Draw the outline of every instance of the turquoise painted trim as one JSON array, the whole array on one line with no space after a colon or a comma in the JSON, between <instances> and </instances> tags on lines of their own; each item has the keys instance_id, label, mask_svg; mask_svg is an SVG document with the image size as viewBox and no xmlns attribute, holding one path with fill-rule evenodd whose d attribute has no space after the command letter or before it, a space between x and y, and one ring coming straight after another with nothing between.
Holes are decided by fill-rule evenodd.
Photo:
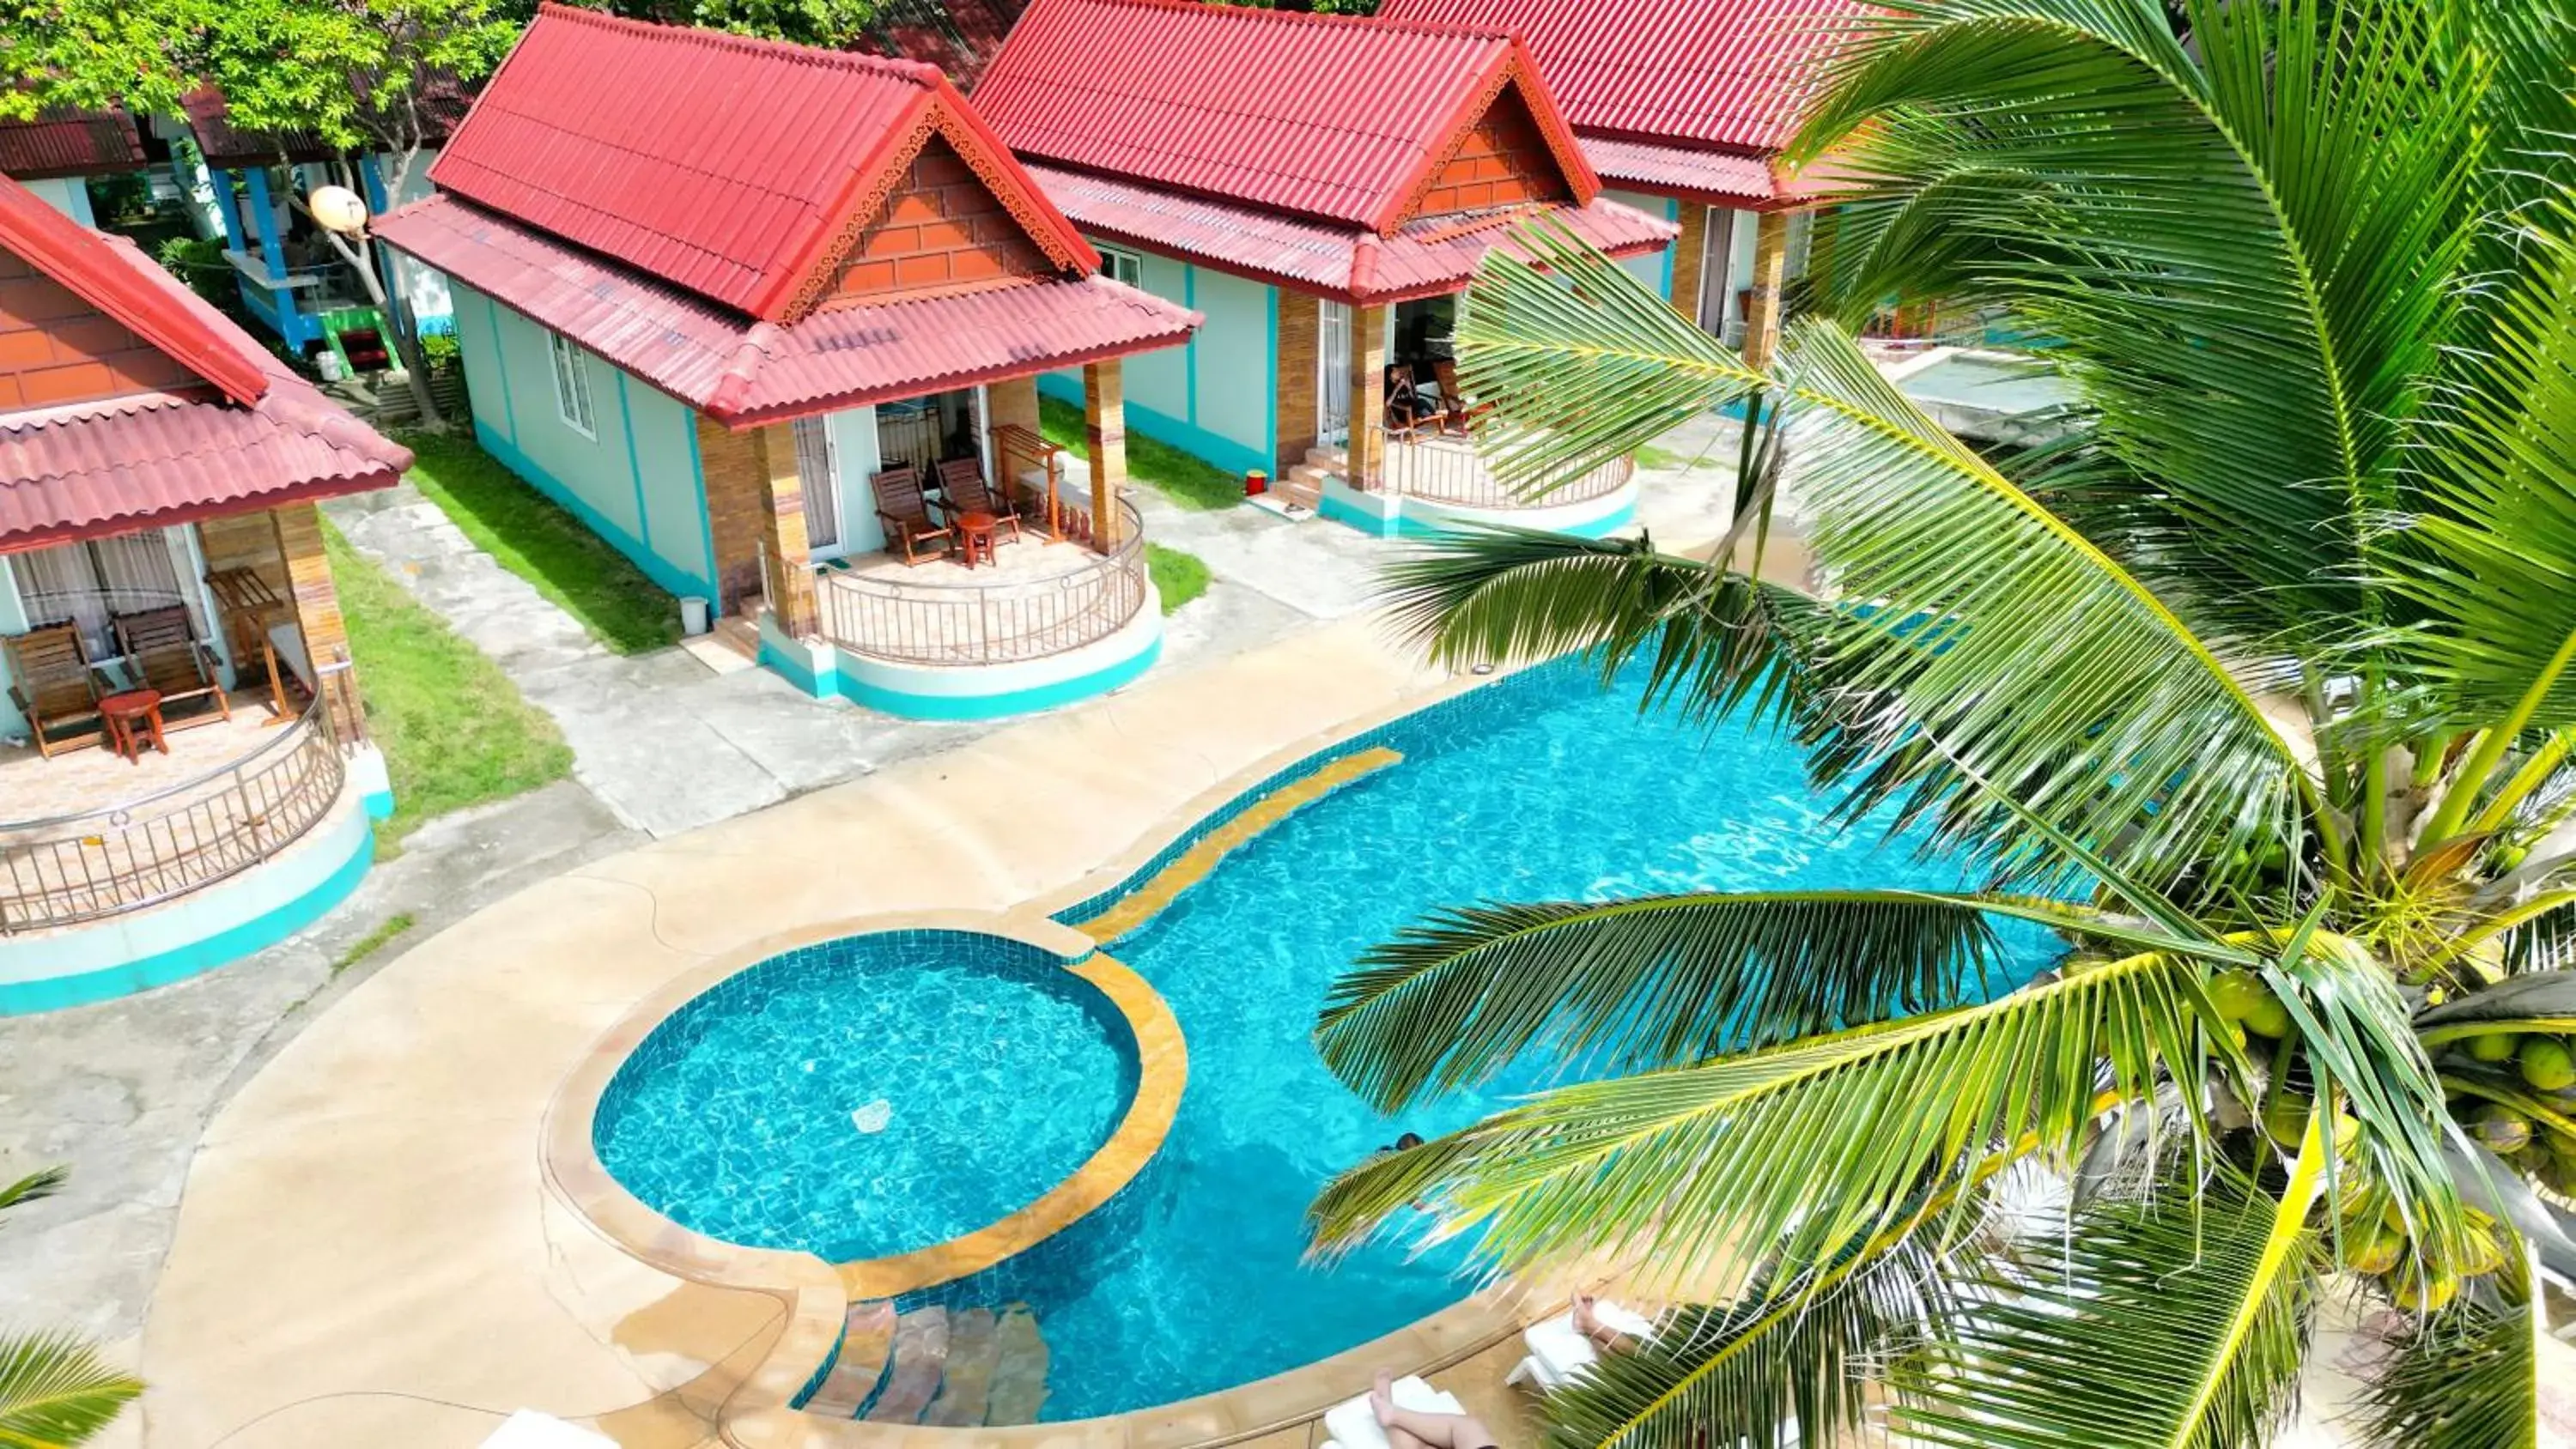
<instances>
[{"instance_id":1,"label":"turquoise painted trim","mask_svg":"<svg viewBox=\"0 0 2576 1449\"><path fill-rule=\"evenodd\" d=\"M514 391L509 378L505 346L502 341L497 305L489 295L483 295L487 312L487 325L504 405L504 418L510 442L514 446L516 437ZM479 413L476 420L478 435L483 431Z\"/></svg>"},{"instance_id":2,"label":"turquoise painted trim","mask_svg":"<svg viewBox=\"0 0 2576 1449\"><path fill-rule=\"evenodd\" d=\"M847 674L835 674L836 693L856 703L904 718L939 721L983 720L1036 711L1088 698L1122 686L1145 673L1159 657L1163 641L1159 634L1148 647L1133 656L1090 673L1046 685L989 696L924 695L867 685Z\"/></svg>"},{"instance_id":3,"label":"turquoise painted trim","mask_svg":"<svg viewBox=\"0 0 2576 1449\"><path fill-rule=\"evenodd\" d=\"M1037 381L1038 389L1042 397L1049 397L1079 405L1083 401L1082 388L1078 379L1058 373L1039 374Z\"/></svg>"},{"instance_id":4,"label":"turquoise painted trim","mask_svg":"<svg viewBox=\"0 0 2576 1449\"><path fill-rule=\"evenodd\" d=\"M717 599L717 569L713 544L711 514L703 468L703 457L696 426L695 415L684 410L680 414L684 431L683 443L691 464L693 485L695 489L706 578L710 581L705 595L712 611Z\"/></svg>"},{"instance_id":5,"label":"turquoise painted trim","mask_svg":"<svg viewBox=\"0 0 2576 1449\"><path fill-rule=\"evenodd\" d=\"M648 505L636 448L627 388L627 374L621 369L611 367L616 379L621 426L637 515L637 536L649 545L651 534Z\"/></svg>"},{"instance_id":6,"label":"turquoise painted trim","mask_svg":"<svg viewBox=\"0 0 2576 1449\"><path fill-rule=\"evenodd\" d=\"M228 169L208 169L218 201L216 209L229 247L237 251L245 249L245 240L241 231L239 209L232 187L233 172Z\"/></svg>"},{"instance_id":7,"label":"turquoise painted trim","mask_svg":"<svg viewBox=\"0 0 2576 1449\"><path fill-rule=\"evenodd\" d=\"M379 791L362 795L362 804L370 818L377 820L389 819L395 810L395 800L390 791Z\"/></svg>"},{"instance_id":8,"label":"turquoise painted trim","mask_svg":"<svg viewBox=\"0 0 2576 1449\"><path fill-rule=\"evenodd\" d=\"M1408 517L1400 507L1384 517L1374 515L1339 496L1327 492L1319 501L1319 512L1324 518L1373 536L1407 540L1427 540L1447 536L1455 531L1449 524ZM1634 521L1637 500L1632 498L1617 509L1598 518L1549 530L1566 536L1582 538L1602 538Z\"/></svg>"},{"instance_id":9,"label":"turquoise painted trim","mask_svg":"<svg viewBox=\"0 0 2576 1449\"><path fill-rule=\"evenodd\" d=\"M1662 260L1660 290L1668 302L1675 302L1674 285L1676 266L1676 243L1666 245L1661 252ZM1678 199L1666 197L1664 219L1668 222L1679 223L1682 203Z\"/></svg>"},{"instance_id":10,"label":"turquoise painted trim","mask_svg":"<svg viewBox=\"0 0 2576 1449\"><path fill-rule=\"evenodd\" d=\"M764 632L759 645L757 662L779 675L807 695L820 699L839 697L847 694L836 671L827 670L818 674L790 654L775 647Z\"/></svg>"},{"instance_id":11,"label":"turquoise painted trim","mask_svg":"<svg viewBox=\"0 0 2576 1449\"><path fill-rule=\"evenodd\" d=\"M1276 454L1263 452L1132 401L1125 407L1128 429L1190 453L1222 469L1239 474L1253 468L1271 471Z\"/></svg>"},{"instance_id":12,"label":"turquoise painted trim","mask_svg":"<svg viewBox=\"0 0 2576 1449\"><path fill-rule=\"evenodd\" d=\"M368 206L372 214L381 215L390 209L380 173L373 154L367 154L360 158L358 169Z\"/></svg>"},{"instance_id":13,"label":"turquoise painted trim","mask_svg":"<svg viewBox=\"0 0 2576 1449\"><path fill-rule=\"evenodd\" d=\"M1199 362L1198 330L1193 328L1185 345L1185 373L1187 380L1185 391L1187 425L1196 430L1198 424ZM1184 306L1196 311L1195 284L1197 268L1192 264L1184 263Z\"/></svg>"},{"instance_id":14,"label":"turquoise painted trim","mask_svg":"<svg viewBox=\"0 0 2576 1449\"><path fill-rule=\"evenodd\" d=\"M250 920L196 942L113 967L69 976L0 984L0 1017L34 1014L114 999L182 980L239 959L293 935L335 907L353 891L374 863L373 827L358 832L356 849L333 873L301 896Z\"/></svg>"},{"instance_id":15,"label":"turquoise painted trim","mask_svg":"<svg viewBox=\"0 0 2576 1449\"><path fill-rule=\"evenodd\" d=\"M1318 512L1326 519L1375 536L1394 537L1400 525L1400 513L1381 517L1363 510L1340 496L1327 492L1318 500Z\"/></svg>"},{"instance_id":16,"label":"turquoise painted trim","mask_svg":"<svg viewBox=\"0 0 2576 1449\"><path fill-rule=\"evenodd\" d=\"M244 173L244 182L253 211L253 221L261 246L265 270L272 280L283 280L287 274L279 244L274 213L264 168L251 168Z\"/></svg>"},{"instance_id":17,"label":"turquoise painted trim","mask_svg":"<svg viewBox=\"0 0 2576 1449\"><path fill-rule=\"evenodd\" d=\"M1278 410L1280 393L1279 354L1281 291L1276 287L1267 287L1266 339L1263 351L1270 383L1265 396L1265 446L1269 460L1264 471L1275 471L1279 459L1280 445Z\"/></svg>"},{"instance_id":18,"label":"turquoise painted trim","mask_svg":"<svg viewBox=\"0 0 2576 1449\"><path fill-rule=\"evenodd\" d=\"M476 437L483 447L519 477L574 516L627 557L659 586L676 595L712 596L712 588L665 561L649 547L590 506L582 498L477 418Z\"/></svg>"}]
</instances>

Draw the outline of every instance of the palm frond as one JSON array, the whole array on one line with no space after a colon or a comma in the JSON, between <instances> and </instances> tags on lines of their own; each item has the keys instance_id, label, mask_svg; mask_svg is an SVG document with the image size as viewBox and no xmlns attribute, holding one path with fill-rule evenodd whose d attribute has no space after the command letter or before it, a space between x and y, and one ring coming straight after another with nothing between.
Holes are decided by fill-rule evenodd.
<instances>
[{"instance_id":1,"label":"palm frond","mask_svg":"<svg viewBox=\"0 0 2576 1449\"><path fill-rule=\"evenodd\" d=\"M103 1429L143 1389L140 1381L111 1369L95 1352L71 1334L49 1333L0 1337L0 1444L15 1449L63 1449L82 1443Z\"/></svg>"},{"instance_id":2,"label":"palm frond","mask_svg":"<svg viewBox=\"0 0 2576 1449\"><path fill-rule=\"evenodd\" d=\"M2316 1112L2288 1182L2277 1199L2230 1175L2160 1193L2152 1201L2103 1201L2086 1208L2058 1241L2040 1246L2036 1263L1997 1275L1955 1326L1955 1337L1897 1365L1892 1426L1911 1443L1969 1449L2042 1445L2057 1449L2177 1449L2262 1443L2293 1407L2323 1258L2309 1221L2334 1147Z\"/></svg>"},{"instance_id":3,"label":"palm frond","mask_svg":"<svg viewBox=\"0 0 2576 1449\"><path fill-rule=\"evenodd\" d=\"M2203 967L2159 952L2080 967L1995 1001L1864 1027L1704 1065L1555 1088L1464 1130L1357 1167L1328 1186L1309 1213L1319 1242L1329 1250L1362 1241L1417 1201L1429 1205L1439 1235L1474 1234L1481 1258L1512 1270L1601 1252L1680 1280L1734 1243L1779 1244L1780 1272L1796 1274L1887 1228L1917 1196L1966 1181L1996 1144L2024 1140L2051 1161L2072 1160L2099 1111L2096 1095L2145 1096L2163 1065L2196 1080L2212 1047L2201 1023L2219 1021L2201 986Z\"/></svg>"},{"instance_id":4,"label":"palm frond","mask_svg":"<svg viewBox=\"0 0 2576 1449\"><path fill-rule=\"evenodd\" d=\"M2367 1443L2389 1449L2538 1449L2539 1337L2544 1331L2529 1248L2517 1242L2503 1269L2478 1283L2445 1311L2404 1325L2386 1357L2372 1367L2354 1417Z\"/></svg>"},{"instance_id":5,"label":"palm frond","mask_svg":"<svg viewBox=\"0 0 2576 1449\"><path fill-rule=\"evenodd\" d=\"M1786 891L1654 896L1607 902L1495 903L1442 911L1367 952L1330 992L1315 1035L1326 1065L1381 1111L1396 1111L1425 1096L1487 1079L1541 1041L1568 1075L1677 1066L1987 995L1988 974L2002 950L1975 899L1908 892Z\"/></svg>"},{"instance_id":6,"label":"palm frond","mask_svg":"<svg viewBox=\"0 0 2576 1449\"><path fill-rule=\"evenodd\" d=\"M29 1174L0 1188L0 1211L49 1197L59 1192L69 1179L69 1168L64 1165L55 1165Z\"/></svg>"},{"instance_id":7,"label":"palm frond","mask_svg":"<svg viewBox=\"0 0 2576 1449\"><path fill-rule=\"evenodd\" d=\"M1496 527L1457 530L1398 559L1385 570L1391 625L1451 667L1546 660L1571 652L1593 652L1606 680L1643 660L1648 705L1671 703L1696 717L1711 718L1741 709L1755 719L1795 713L1804 676L1792 652L1821 607L1796 591L1722 571L1703 561L1657 552L1650 538L1589 540L1554 533Z\"/></svg>"},{"instance_id":8,"label":"palm frond","mask_svg":"<svg viewBox=\"0 0 2576 1449\"><path fill-rule=\"evenodd\" d=\"M2576 1033L2576 971L2561 969L2533 971L2452 999L2415 1014L2412 1025L2420 1040L2429 1046L2441 1044L2500 1028L2551 1033Z\"/></svg>"}]
</instances>

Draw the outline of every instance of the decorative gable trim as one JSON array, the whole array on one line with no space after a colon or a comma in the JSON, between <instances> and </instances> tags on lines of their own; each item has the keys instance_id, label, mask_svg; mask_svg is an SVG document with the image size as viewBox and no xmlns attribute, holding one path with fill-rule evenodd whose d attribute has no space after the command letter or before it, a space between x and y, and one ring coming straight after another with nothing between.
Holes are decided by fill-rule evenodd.
<instances>
[{"instance_id":1,"label":"decorative gable trim","mask_svg":"<svg viewBox=\"0 0 2576 1449\"><path fill-rule=\"evenodd\" d=\"M1588 205L1599 193L1602 185L1584 157L1574 133L1540 80L1534 63L1522 43L1515 39L1453 118L1439 145L1429 151L1420 167L1396 195L1396 203L1374 221L1374 229L1383 237L1417 216L1428 193L1479 126L1508 93L1515 93L1538 126L1540 137L1565 182L1574 206Z\"/></svg>"}]
</instances>

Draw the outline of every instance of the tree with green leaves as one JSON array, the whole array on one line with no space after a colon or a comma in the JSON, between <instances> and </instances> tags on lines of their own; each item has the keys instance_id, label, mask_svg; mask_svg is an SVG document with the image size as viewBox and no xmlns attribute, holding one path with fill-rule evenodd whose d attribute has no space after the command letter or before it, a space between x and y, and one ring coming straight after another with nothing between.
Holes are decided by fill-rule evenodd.
<instances>
[{"instance_id":1,"label":"tree with green leaves","mask_svg":"<svg viewBox=\"0 0 2576 1449\"><path fill-rule=\"evenodd\" d=\"M0 1334L0 1445L12 1449L64 1449L86 1442L109 1424L142 1389L140 1382L107 1366L95 1350L68 1333L46 1332L27 1334ZM52 1195L67 1179L63 1168L42 1170L0 1187L0 1212Z\"/></svg>"},{"instance_id":2,"label":"tree with green leaves","mask_svg":"<svg viewBox=\"0 0 2576 1449\"><path fill-rule=\"evenodd\" d=\"M2448 1449L2536 1444L2542 1265L2574 1254L2558 1215L2576 1186L2576 767L2576 103L2576 5L2567 0L1891 0L1851 26L1793 151L1846 187L1817 307L1759 373L1571 235L1532 231L1529 261L1495 252L1464 301L1456 335L1466 385L1498 408L1481 446L1500 473L1535 495L1721 404L1755 411L1743 532L1762 539L1785 488L1814 563L1813 595L1735 569L1736 538L1703 555L1500 529L1452 536L1394 570L1397 615L1443 660L1469 664L1589 651L1604 671L1639 670L1656 703L1791 733L1850 830L1893 824L1979 865L1980 890L1694 893L1610 902L1458 905L1373 950L1333 989L1317 1033L1330 1068L1375 1105L1396 1111L1542 1056L1571 1078L1465 1129L1352 1170L1313 1209L1327 1251L1426 1215L1507 1271L1610 1260L1689 1305L1546 1407L1554 1442L1571 1446L1768 1444L1793 1415L1817 1444L1873 1415L1908 1442L1965 1446L2257 1446L2287 1423L2329 1294L2395 1311L2359 1428L2373 1444ZM1945 432L1885 379L1846 330L1894 296L2004 310L2077 396L2061 442L1997 462ZM2026 984L1999 982L1999 922L2039 922L2064 953ZM2065 1187L2063 1217L2011 1232L1996 1188L2030 1176Z\"/></svg>"},{"instance_id":3,"label":"tree with green leaves","mask_svg":"<svg viewBox=\"0 0 2576 1449\"><path fill-rule=\"evenodd\" d=\"M462 110L467 87L490 73L518 37L528 9L509 0L0 0L9 25L0 55L15 89L0 89L0 115L26 115L49 103L92 108L121 104L137 115L178 114L182 97L205 85L221 89L232 125L257 135L315 137L338 153L339 182L359 191L354 159L381 154L385 192L399 197ZM414 318L386 294L372 240L321 232L360 279L409 373L413 396L425 421L438 420L421 361Z\"/></svg>"}]
</instances>

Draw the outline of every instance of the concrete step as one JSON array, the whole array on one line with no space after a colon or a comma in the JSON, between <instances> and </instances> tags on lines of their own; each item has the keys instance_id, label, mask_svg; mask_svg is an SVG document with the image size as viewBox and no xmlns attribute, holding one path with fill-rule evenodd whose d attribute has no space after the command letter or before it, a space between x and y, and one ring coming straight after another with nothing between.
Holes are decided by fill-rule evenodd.
<instances>
[{"instance_id":1,"label":"concrete step","mask_svg":"<svg viewBox=\"0 0 2576 1449\"><path fill-rule=\"evenodd\" d=\"M892 1343L892 1369L885 1386L864 1416L868 1422L916 1424L939 1390L943 1380L949 1340L949 1318L946 1308L934 1306L899 1315Z\"/></svg>"},{"instance_id":2,"label":"concrete step","mask_svg":"<svg viewBox=\"0 0 2576 1449\"><path fill-rule=\"evenodd\" d=\"M1321 487L1315 484L1305 483L1292 480L1285 484L1279 491L1289 503L1310 510L1320 508Z\"/></svg>"},{"instance_id":3,"label":"concrete step","mask_svg":"<svg viewBox=\"0 0 2576 1449\"><path fill-rule=\"evenodd\" d=\"M1312 447L1305 454L1306 464L1337 474L1348 466L1347 449L1336 447Z\"/></svg>"},{"instance_id":4,"label":"concrete step","mask_svg":"<svg viewBox=\"0 0 2576 1449\"><path fill-rule=\"evenodd\" d=\"M1291 470L1288 476L1288 481L1312 487L1320 487L1325 479L1342 476L1338 472L1305 464L1301 464Z\"/></svg>"},{"instance_id":5,"label":"concrete step","mask_svg":"<svg viewBox=\"0 0 2576 1449\"><path fill-rule=\"evenodd\" d=\"M989 1426L1010 1426L1036 1423L1046 1397L1050 1354L1032 1311L1024 1304L1009 1305L996 1324L997 1361L987 1402L985 1423Z\"/></svg>"},{"instance_id":6,"label":"concrete step","mask_svg":"<svg viewBox=\"0 0 2576 1449\"><path fill-rule=\"evenodd\" d=\"M988 1400L999 1357L996 1315L990 1310L976 1307L952 1316L941 1390L919 1421L926 1425L953 1428L983 1427L987 1421Z\"/></svg>"},{"instance_id":7,"label":"concrete step","mask_svg":"<svg viewBox=\"0 0 2576 1449\"><path fill-rule=\"evenodd\" d=\"M855 1418L884 1380L898 1324L892 1302L880 1300L855 1303L848 1310L844 1339L833 1369L806 1406L806 1412L836 1418Z\"/></svg>"}]
</instances>

